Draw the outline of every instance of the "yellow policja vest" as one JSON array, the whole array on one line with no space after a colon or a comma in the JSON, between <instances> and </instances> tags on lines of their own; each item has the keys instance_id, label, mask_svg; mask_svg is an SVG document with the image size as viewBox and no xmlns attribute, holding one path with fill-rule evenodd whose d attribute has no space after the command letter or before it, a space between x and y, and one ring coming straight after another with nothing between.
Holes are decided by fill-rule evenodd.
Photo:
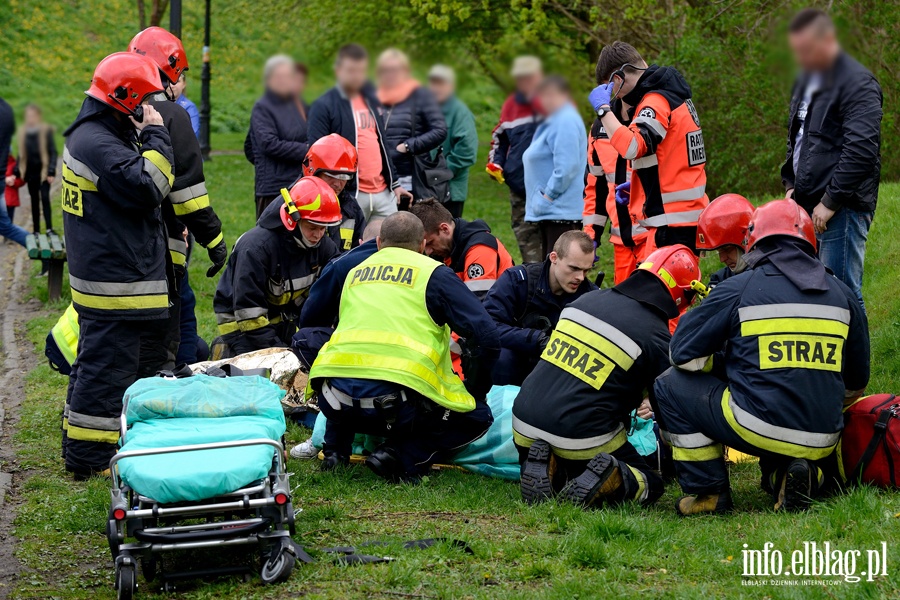
<instances>
[{"instance_id":1,"label":"yellow policja vest","mask_svg":"<svg viewBox=\"0 0 900 600\"><path fill-rule=\"evenodd\" d=\"M80 329L77 312L74 307L71 303L50 332L60 351L70 366L74 364L76 356Z\"/></svg>"},{"instance_id":2,"label":"yellow policja vest","mask_svg":"<svg viewBox=\"0 0 900 600\"><path fill-rule=\"evenodd\" d=\"M326 378L351 378L386 381L410 388L446 408L458 412L466 412L474 409L476 402L453 371L449 351L450 331L448 326L438 326L432 319L426 307L426 289L432 273L441 264L430 258L401 248L386 248L377 252L349 273L343 287L337 328L330 340L321 350L310 372L311 380Z\"/></svg>"}]
</instances>

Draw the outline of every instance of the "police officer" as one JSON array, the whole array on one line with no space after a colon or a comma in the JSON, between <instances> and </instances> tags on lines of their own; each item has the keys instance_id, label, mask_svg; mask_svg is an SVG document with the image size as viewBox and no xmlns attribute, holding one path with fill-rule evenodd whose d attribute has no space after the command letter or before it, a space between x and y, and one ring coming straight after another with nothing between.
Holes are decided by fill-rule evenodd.
<instances>
[{"instance_id":1,"label":"police officer","mask_svg":"<svg viewBox=\"0 0 900 600\"><path fill-rule=\"evenodd\" d=\"M584 203L584 230L599 246L605 227L609 222L609 240L613 247L614 273L614 284L620 283L632 273L646 254L646 243L650 232L638 222L643 218L642 205L638 202L630 202L628 196L620 193L617 202L616 186L631 180L631 170L627 161L621 158L611 143L599 117L593 123L590 134L588 152L588 174L586 180Z\"/></svg>"},{"instance_id":2,"label":"police officer","mask_svg":"<svg viewBox=\"0 0 900 600\"><path fill-rule=\"evenodd\" d=\"M444 206L435 200L425 200L415 203L409 210L424 223L426 235L426 254L450 267L472 292L482 299L497 280L498 276L514 264L512 259L505 247L491 232L490 227L482 220L469 221L459 218L454 218Z\"/></svg>"},{"instance_id":3,"label":"police officer","mask_svg":"<svg viewBox=\"0 0 900 600\"><path fill-rule=\"evenodd\" d=\"M325 230L328 226L340 224L341 215L337 197L325 181L317 177L303 177L289 189L282 189L282 201L272 203L264 210L255 227L239 238L217 287L213 303L220 336L210 345L213 360L271 347L288 347L296 330L300 310L319 271L339 252Z\"/></svg>"},{"instance_id":4,"label":"police officer","mask_svg":"<svg viewBox=\"0 0 900 600\"><path fill-rule=\"evenodd\" d=\"M319 405L328 420L324 437L324 470L348 463L354 434L363 432L388 438L365 461L377 475L391 480L414 481L427 472L433 462L444 460L485 433L494 419L484 397L490 387L490 371L500 350L496 328L482 306L450 269L423 255L425 233L420 220L405 211L386 218L377 241L380 250L351 271L344 284L340 300L340 321L330 341L321 349L309 375L312 387L320 396ZM451 327L469 339L466 357L469 376L464 384L452 370L448 346Z\"/></svg>"},{"instance_id":5,"label":"police officer","mask_svg":"<svg viewBox=\"0 0 900 600\"><path fill-rule=\"evenodd\" d=\"M620 181L617 175L617 187L622 203L637 203L644 215L638 223L644 228L653 230L647 249L680 243L694 248L698 215L707 206L705 165L706 161L705 147L699 118L692 102L690 87L678 71L671 67L649 66L632 45L617 41L603 48L597 63L596 76L598 85L591 93L589 99L620 158L628 161L633 171L631 181ZM630 122L626 127L619 119Z\"/></svg>"},{"instance_id":6,"label":"police officer","mask_svg":"<svg viewBox=\"0 0 900 600\"><path fill-rule=\"evenodd\" d=\"M542 263L530 263L510 268L502 273L483 301L484 307L497 324L501 345L500 358L495 366L492 378L494 385L521 385L536 364L549 339L549 335L558 322L560 313L565 307L596 287L586 276L593 265L593 244L588 235L580 231L567 231L559 237L547 259Z\"/></svg>"},{"instance_id":7,"label":"police officer","mask_svg":"<svg viewBox=\"0 0 900 600\"><path fill-rule=\"evenodd\" d=\"M207 250L212 265L207 271L207 276L212 277L224 267L227 257L227 246L223 237L220 220L211 206L207 191L199 142L193 132L190 118L184 109L176 104L172 88L188 68L187 55L179 38L160 27L150 27L137 34L129 43L129 51L145 56L153 61L159 68L165 91L151 97L149 102L160 114L169 133L175 155L174 170L175 179L170 192L163 201L162 214L166 226L171 267L169 284L170 296L169 322L165 330L161 330L168 355L162 358L167 369L174 368L180 337L181 295L179 291L185 276L187 248L184 232L185 226L197 242ZM151 356L147 368L152 374L158 361Z\"/></svg>"},{"instance_id":8,"label":"police officer","mask_svg":"<svg viewBox=\"0 0 900 600\"><path fill-rule=\"evenodd\" d=\"M754 210L753 205L745 198L737 194L729 193L718 197L701 213L698 224L696 247L698 251L717 251L719 259L725 266L710 276L709 286L713 287L747 267L743 257L747 249L749 224Z\"/></svg>"},{"instance_id":9,"label":"police officer","mask_svg":"<svg viewBox=\"0 0 900 600\"><path fill-rule=\"evenodd\" d=\"M345 191L346 185L357 174L358 156L356 148L348 141L336 133L332 133L318 140L310 146L303 162L303 175L307 177L314 176L321 178L332 188L339 198L342 218L340 224L328 227L328 233L340 252L345 252L357 247L360 243L366 226L366 221L363 211L352 194Z\"/></svg>"},{"instance_id":10,"label":"police officer","mask_svg":"<svg viewBox=\"0 0 900 600\"><path fill-rule=\"evenodd\" d=\"M810 216L792 200L775 200L756 210L749 225L749 253L744 257L748 270L718 284L704 302L683 318L670 344L673 367L655 382L656 412L664 438L671 443L679 482L686 495L677 501L676 510L683 515L729 511L733 507L722 444L760 458L763 489L773 495L776 510L801 510L828 487L835 466L834 453L843 424L842 409L845 398L854 399L866 387L869 377L869 341L866 316L852 292L826 270L816 257L816 236Z\"/></svg>"},{"instance_id":11,"label":"police officer","mask_svg":"<svg viewBox=\"0 0 900 600\"><path fill-rule=\"evenodd\" d=\"M66 132L62 179L62 203L72 299L79 318L80 338L64 415L63 451L66 469L80 479L105 470L117 447L123 393L138 376L141 340L157 332L168 315L165 233L160 208L174 181L172 166L174 159L170 138L159 113L143 101L164 89L155 63L144 57L129 53L114 53L99 62L78 117Z\"/></svg>"},{"instance_id":12,"label":"police officer","mask_svg":"<svg viewBox=\"0 0 900 600\"><path fill-rule=\"evenodd\" d=\"M636 500L645 505L654 502L663 492L663 482L628 441L626 423L630 423L630 413L639 406L656 377L668 367L669 320L686 310L694 296L690 282L701 277L697 258L686 246L677 245L654 251L628 279L611 289L591 291L565 308L538 365L526 379L513 405L513 437L523 463L520 484L523 501L530 504L549 498L559 492L564 499L586 507Z\"/></svg>"}]
</instances>

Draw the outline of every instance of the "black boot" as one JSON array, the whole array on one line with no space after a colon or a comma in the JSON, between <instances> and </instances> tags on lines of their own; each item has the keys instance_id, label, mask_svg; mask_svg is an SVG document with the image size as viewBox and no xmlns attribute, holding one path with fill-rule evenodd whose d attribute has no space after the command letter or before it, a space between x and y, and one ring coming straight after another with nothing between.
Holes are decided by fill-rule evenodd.
<instances>
[{"instance_id":1,"label":"black boot","mask_svg":"<svg viewBox=\"0 0 900 600\"><path fill-rule=\"evenodd\" d=\"M790 463L781 479L774 508L776 511L783 510L791 512L798 512L808 510L813 498L817 496L823 482L823 475L821 470L809 460L803 459L795 459Z\"/></svg>"},{"instance_id":2,"label":"black boot","mask_svg":"<svg viewBox=\"0 0 900 600\"><path fill-rule=\"evenodd\" d=\"M523 501L527 504L535 504L550 499L554 493L552 482L557 466L555 457L549 444L542 440L536 440L529 449L526 461L523 464L521 470L520 489Z\"/></svg>"},{"instance_id":3,"label":"black boot","mask_svg":"<svg viewBox=\"0 0 900 600\"><path fill-rule=\"evenodd\" d=\"M344 467L349 466L350 462L349 457L341 454L337 451L325 449L323 452L323 460L320 466L320 470L325 471L332 471L339 467Z\"/></svg>"},{"instance_id":4,"label":"black boot","mask_svg":"<svg viewBox=\"0 0 900 600\"><path fill-rule=\"evenodd\" d=\"M405 468L394 449L386 445L382 445L377 447L365 461L367 467L380 477L393 482L417 482L421 477L408 474Z\"/></svg>"},{"instance_id":5,"label":"black boot","mask_svg":"<svg viewBox=\"0 0 900 600\"><path fill-rule=\"evenodd\" d=\"M622 471L618 461L609 454L601 452L590 461L582 474L568 483L561 493L566 500L587 508L593 506L599 508L604 501L620 502L624 499L625 491L625 483Z\"/></svg>"}]
</instances>

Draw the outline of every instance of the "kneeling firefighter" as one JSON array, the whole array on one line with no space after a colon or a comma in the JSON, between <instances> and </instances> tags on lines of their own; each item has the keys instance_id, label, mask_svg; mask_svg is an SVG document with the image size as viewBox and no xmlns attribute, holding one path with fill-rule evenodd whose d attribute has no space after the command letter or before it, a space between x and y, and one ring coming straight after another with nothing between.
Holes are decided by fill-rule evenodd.
<instances>
[{"instance_id":1,"label":"kneeling firefighter","mask_svg":"<svg viewBox=\"0 0 900 600\"><path fill-rule=\"evenodd\" d=\"M303 173L305 177L318 177L327 183L338 196L342 218L340 224L328 226L328 234L341 253L351 250L360 244L366 224L364 213L353 195L345 191L346 185L357 173L358 163L358 154L356 148L349 141L337 134L333 133L318 140L310 146L303 162Z\"/></svg>"},{"instance_id":2,"label":"kneeling firefighter","mask_svg":"<svg viewBox=\"0 0 900 600\"><path fill-rule=\"evenodd\" d=\"M717 251L719 259L725 266L710 276L709 287L714 287L726 279L742 271L747 267L743 257L748 248L749 224L754 211L753 205L741 195L730 193L718 197L705 208L698 219L696 247L698 251Z\"/></svg>"},{"instance_id":3,"label":"kneeling firefighter","mask_svg":"<svg viewBox=\"0 0 900 600\"><path fill-rule=\"evenodd\" d=\"M775 200L756 210L749 225L749 252L745 257L747 270L718 284L702 304L683 318L671 342L672 367L655 382L656 413L663 438L671 443L678 480L685 494L675 505L681 515L729 511L733 507L723 445L760 458L763 489L772 495L776 510L802 510L833 484L838 473L834 453L842 429L844 400L859 396L869 380L869 339L866 317L854 294L816 259L816 236L811 218L792 200Z\"/></svg>"},{"instance_id":4,"label":"kneeling firefighter","mask_svg":"<svg viewBox=\"0 0 900 600\"><path fill-rule=\"evenodd\" d=\"M691 250L681 244L655 250L626 280L610 289L589 292L564 309L537 366L525 381L513 405L513 436L522 462L521 491L524 502L535 503L559 494L567 500L586 507L635 500L645 505L655 502L663 492L663 481L626 438L630 416L653 386L654 379L668 367L669 320L683 313L693 300L692 281L700 278L699 262Z\"/></svg>"},{"instance_id":5,"label":"kneeling firefighter","mask_svg":"<svg viewBox=\"0 0 900 600\"><path fill-rule=\"evenodd\" d=\"M211 358L215 360L270 347L288 347L297 328L297 320L309 290L320 270L339 252L325 230L328 226L340 223L341 215L337 197L327 183L316 177L304 177L287 189L282 190L282 202L273 202L264 210L255 227L239 238L217 287L213 303L220 335L211 345Z\"/></svg>"},{"instance_id":6,"label":"kneeling firefighter","mask_svg":"<svg viewBox=\"0 0 900 600\"><path fill-rule=\"evenodd\" d=\"M326 470L348 464L354 435L359 432L388 438L367 459L365 464L381 477L397 481L416 481L436 462L444 460L485 433L494 419L484 397L490 388L490 374L500 350L497 329L477 298L449 268L423 255L425 234L421 221L409 212L399 212L384 220L377 241L378 251L349 272L340 295L340 320L331 338L321 349L310 371L311 388L319 394L319 408L327 418L322 469ZM452 370L449 350L450 328L468 337L467 376L465 385Z\"/></svg>"}]
</instances>

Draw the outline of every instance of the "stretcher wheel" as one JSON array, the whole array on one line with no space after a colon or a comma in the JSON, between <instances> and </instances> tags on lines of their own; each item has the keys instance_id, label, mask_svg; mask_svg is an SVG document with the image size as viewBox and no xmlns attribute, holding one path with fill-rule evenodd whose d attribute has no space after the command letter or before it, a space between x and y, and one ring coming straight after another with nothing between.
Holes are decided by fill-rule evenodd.
<instances>
[{"instance_id":1,"label":"stretcher wheel","mask_svg":"<svg viewBox=\"0 0 900 600\"><path fill-rule=\"evenodd\" d=\"M296 559L285 544L281 544L264 563L261 570L261 578L264 583L269 584L283 583L289 578L294 566Z\"/></svg>"},{"instance_id":2,"label":"stretcher wheel","mask_svg":"<svg viewBox=\"0 0 900 600\"><path fill-rule=\"evenodd\" d=\"M137 587L136 570L133 565L123 565L117 569L116 578L117 600L133 600Z\"/></svg>"}]
</instances>

